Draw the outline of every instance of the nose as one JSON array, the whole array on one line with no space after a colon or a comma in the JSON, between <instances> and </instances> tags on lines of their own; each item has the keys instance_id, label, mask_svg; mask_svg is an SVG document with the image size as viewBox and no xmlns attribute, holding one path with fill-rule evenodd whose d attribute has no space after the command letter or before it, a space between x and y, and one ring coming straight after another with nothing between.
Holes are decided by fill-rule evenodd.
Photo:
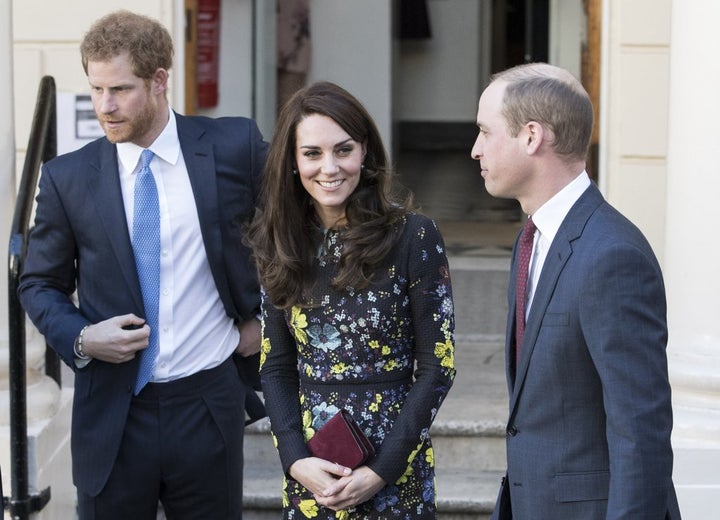
<instances>
[{"instance_id":1,"label":"nose","mask_svg":"<svg viewBox=\"0 0 720 520\"><path fill-rule=\"evenodd\" d=\"M96 106L98 112L104 114L109 114L113 112L117 107L115 102L114 97L111 92L106 92L98 94L95 100Z\"/></svg>"},{"instance_id":2,"label":"nose","mask_svg":"<svg viewBox=\"0 0 720 520\"><path fill-rule=\"evenodd\" d=\"M472 159L476 160L480 160L480 159L482 155L481 134L478 134L478 137L477 137L471 150L471 155Z\"/></svg>"},{"instance_id":3,"label":"nose","mask_svg":"<svg viewBox=\"0 0 720 520\"><path fill-rule=\"evenodd\" d=\"M333 154L326 154L324 159L322 163L322 167L321 172L327 174L334 174L339 172L339 167L337 163Z\"/></svg>"}]
</instances>

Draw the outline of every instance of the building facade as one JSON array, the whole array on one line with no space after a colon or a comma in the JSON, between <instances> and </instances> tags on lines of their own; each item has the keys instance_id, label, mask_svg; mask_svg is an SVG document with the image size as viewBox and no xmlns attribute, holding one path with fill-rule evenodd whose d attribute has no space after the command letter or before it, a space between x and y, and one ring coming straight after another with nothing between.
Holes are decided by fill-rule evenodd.
<instances>
[{"instance_id":1,"label":"building facade","mask_svg":"<svg viewBox=\"0 0 720 520\"><path fill-rule=\"evenodd\" d=\"M668 351L674 402L675 481L684 518L701 520L720 502L720 360L720 322L717 318L720 279L713 271L720 262L720 243L705 238L707 225L713 238L714 197L720 190L720 178L714 161L717 150L711 125L720 117L720 100L715 91L720 81L720 63L715 56L720 40L714 21L720 19L720 2L708 0L551 0L550 61L573 69L579 56L565 50L577 27L566 22L590 1L600 6L601 41L598 184L607 198L645 232L663 266L667 286L670 335ZM399 49L393 34L394 3L383 0L310 0L313 22L312 57L307 79L329 78L347 86L369 107L392 150L395 124L402 119L444 119L474 124L475 104L487 78L488 38L482 30L458 30L452 37L468 47L454 62L434 61L435 76L411 51ZM0 0L0 117L0 217L6 245L19 174L22 168L40 77L53 75L59 92L70 95L87 93L87 82L79 63L78 42L93 20L114 9L125 8L153 16L170 27L177 43L176 63L171 74L171 102L181 113L186 102L185 0L125 0L58 2L50 0ZM271 135L274 110L274 1L221 0L219 101L216 107L202 111L210 115L250 115L257 118L266 137ZM28 418L31 437L31 480L38 490L52 484L53 499L41 518L65 518L73 507L74 493L69 476L69 428L71 389L60 389L42 373L43 339L28 334ZM435 27L489 23L492 0L427 0ZM5 494L10 493L8 365L0 363L0 458ZM0 321L0 359L8 359L7 302L3 299ZM422 98L444 92L443 103L420 109ZM358 35L348 37L347 25L352 24Z\"/></svg>"}]
</instances>

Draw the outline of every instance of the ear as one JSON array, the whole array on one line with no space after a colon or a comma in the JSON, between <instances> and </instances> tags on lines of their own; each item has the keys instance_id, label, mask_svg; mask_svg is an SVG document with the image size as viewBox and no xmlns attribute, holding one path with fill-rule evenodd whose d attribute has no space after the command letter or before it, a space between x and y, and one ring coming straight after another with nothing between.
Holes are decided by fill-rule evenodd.
<instances>
[{"instance_id":1,"label":"ear","mask_svg":"<svg viewBox=\"0 0 720 520\"><path fill-rule=\"evenodd\" d=\"M546 137L545 129L543 127L539 122L531 121L525 124L522 134L523 141L527 155L533 155L538 151Z\"/></svg>"},{"instance_id":2,"label":"ear","mask_svg":"<svg viewBox=\"0 0 720 520\"><path fill-rule=\"evenodd\" d=\"M158 68L153 75L151 79L151 85L153 93L158 94L163 93L167 91L167 86L168 82L169 74L167 70L162 68Z\"/></svg>"}]
</instances>

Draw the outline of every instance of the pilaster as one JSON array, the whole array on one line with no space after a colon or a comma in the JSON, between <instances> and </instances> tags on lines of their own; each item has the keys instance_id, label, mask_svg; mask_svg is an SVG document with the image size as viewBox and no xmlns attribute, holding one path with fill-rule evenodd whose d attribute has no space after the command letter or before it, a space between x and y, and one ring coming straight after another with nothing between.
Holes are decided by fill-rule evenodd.
<instances>
[{"instance_id":1,"label":"pilaster","mask_svg":"<svg viewBox=\"0 0 720 520\"><path fill-rule=\"evenodd\" d=\"M720 117L720 99L717 95L717 86L720 81L720 65L715 52L720 46L720 33L713 21L720 18L720 4L714 0L673 0L671 29L668 180L665 274L667 284L670 339L668 350L675 416L673 444L675 448L675 479L684 519L704 519L720 502L720 399L720 322L718 311L720 249L719 234L713 224L717 218L717 194L720 190L720 176L717 171L717 145L715 137L715 123Z\"/></svg>"}]
</instances>

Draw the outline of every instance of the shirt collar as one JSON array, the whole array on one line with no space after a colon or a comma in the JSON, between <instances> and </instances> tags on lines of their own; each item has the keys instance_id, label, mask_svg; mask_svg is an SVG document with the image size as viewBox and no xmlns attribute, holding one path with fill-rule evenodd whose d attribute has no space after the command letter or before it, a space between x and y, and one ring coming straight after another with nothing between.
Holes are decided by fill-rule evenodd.
<instances>
[{"instance_id":1,"label":"shirt collar","mask_svg":"<svg viewBox=\"0 0 720 520\"><path fill-rule=\"evenodd\" d=\"M560 226L574 204L591 184L588 174L584 169L578 176L538 209L532 216L533 221L543 237L552 242Z\"/></svg>"},{"instance_id":2,"label":"shirt collar","mask_svg":"<svg viewBox=\"0 0 720 520\"><path fill-rule=\"evenodd\" d=\"M168 122L162 132L148 148L157 156L170 164L175 165L179 158L180 148L175 115L173 110L169 110L169 115ZM143 148L131 142L123 142L116 145L119 159L124 169L129 172L133 172L138 164Z\"/></svg>"}]
</instances>

